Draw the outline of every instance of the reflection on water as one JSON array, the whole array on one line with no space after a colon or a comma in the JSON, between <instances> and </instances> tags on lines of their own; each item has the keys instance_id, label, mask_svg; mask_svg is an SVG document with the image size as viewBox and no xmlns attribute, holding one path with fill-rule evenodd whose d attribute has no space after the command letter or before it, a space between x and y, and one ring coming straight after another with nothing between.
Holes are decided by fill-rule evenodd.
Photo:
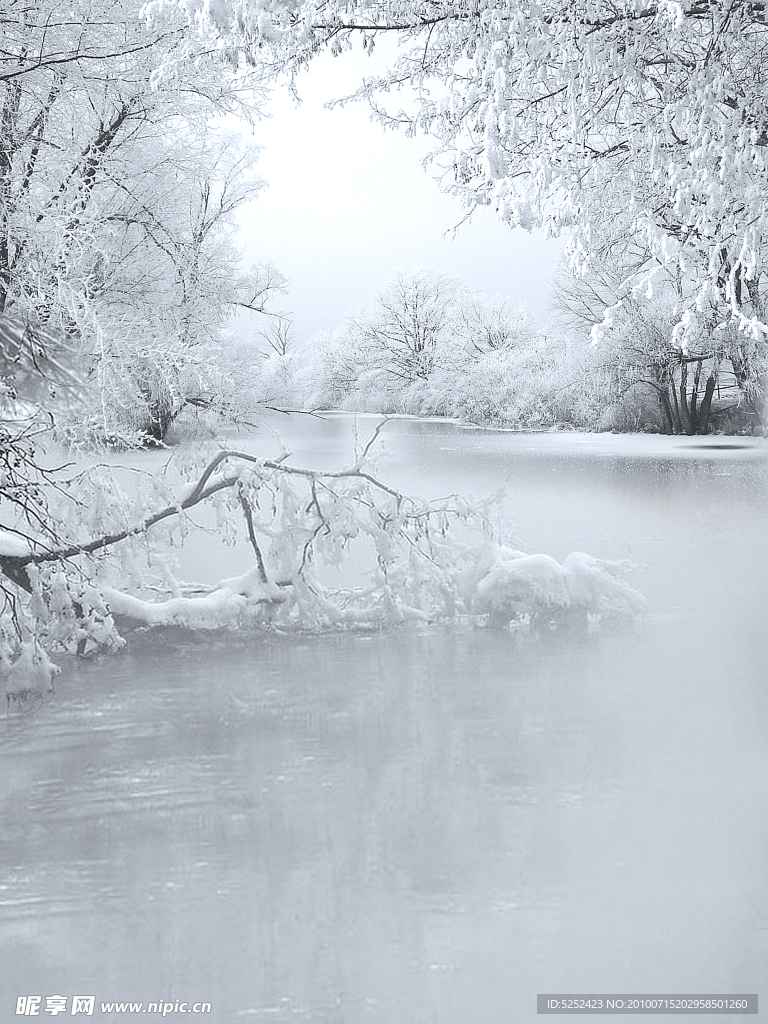
<instances>
[{"instance_id":1,"label":"reflection on water","mask_svg":"<svg viewBox=\"0 0 768 1024\"><path fill-rule=\"evenodd\" d=\"M0 719L0 1001L9 1020L18 994L95 994L98 1000L209 1000L215 1021L255 1020L393 1024L486 1024L534 1019L536 991L758 992L768 955L767 792L768 533L765 464L759 451L658 451L661 439L621 444L463 432L445 424L393 423L383 473L423 492L488 491L508 479L513 526L529 548L557 555L580 548L605 557L633 557L646 566L638 583L651 600L650 622L639 630L591 639L522 644L506 632L437 629L321 638L189 639L173 632L135 641L127 655L71 668L54 699L31 714ZM352 430L347 420L291 427L298 461L327 459Z\"/></svg>"}]
</instances>

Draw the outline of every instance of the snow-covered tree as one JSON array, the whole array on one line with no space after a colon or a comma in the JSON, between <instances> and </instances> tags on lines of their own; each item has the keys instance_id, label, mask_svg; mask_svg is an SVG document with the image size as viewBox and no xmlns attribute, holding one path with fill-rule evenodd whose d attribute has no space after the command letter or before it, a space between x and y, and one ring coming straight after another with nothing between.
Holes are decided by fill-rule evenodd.
<instances>
[{"instance_id":1,"label":"snow-covered tree","mask_svg":"<svg viewBox=\"0 0 768 1024\"><path fill-rule=\"evenodd\" d=\"M372 305L352 314L345 323L344 332L353 337L365 355L368 371L379 380L383 391L398 390L420 381L426 381L437 367L455 358L452 342L455 332L459 285L453 278L421 269L409 272L401 271L376 291Z\"/></svg>"},{"instance_id":2,"label":"snow-covered tree","mask_svg":"<svg viewBox=\"0 0 768 1024\"><path fill-rule=\"evenodd\" d=\"M768 224L768 87L764 68L768 29L765 3L728 0L576 0L569 2L518 0L308 0L185 0L181 5L201 32L242 46L259 62L276 70L301 67L323 48L339 54L358 36L370 51L379 35L397 36L402 48L389 72L365 80L358 95L369 100L382 124L432 134L451 189L471 204L492 204L509 225L572 231L571 259L582 268L589 259L595 232L621 214L630 231L640 234L660 267L686 283L676 317L679 343L727 319L756 336L766 333L763 248ZM166 1L149 5L155 11L174 6Z\"/></svg>"},{"instance_id":3,"label":"snow-covered tree","mask_svg":"<svg viewBox=\"0 0 768 1024\"><path fill-rule=\"evenodd\" d=\"M131 189L117 194L108 217L94 219L89 258L98 265L98 277L87 291L69 290L67 309L90 361L90 376L100 403L95 418L103 434L132 430L161 441L173 420L186 408L213 409L232 418L253 411L258 400L256 347L236 346L224 328L238 308L265 314L269 300L283 288L284 279L269 263L243 271L234 236L236 211L258 194L263 184L253 178L255 150L230 137L190 138L185 135L167 145L162 175L137 167Z\"/></svg>"},{"instance_id":4,"label":"snow-covered tree","mask_svg":"<svg viewBox=\"0 0 768 1024\"><path fill-rule=\"evenodd\" d=\"M513 307L506 298L497 295L491 299L479 292L463 289L458 304L456 330L461 345L469 361L491 352L499 352L511 350L527 343L536 330L535 324L527 306L523 304Z\"/></svg>"},{"instance_id":5,"label":"snow-covered tree","mask_svg":"<svg viewBox=\"0 0 768 1024\"><path fill-rule=\"evenodd\" d=\"M514 308L499 296L491 299L462 285L456 278L421 268L398 272L375 291L372 302L350 314L333 335L322 335L313 340L317 393L321 405L361 408L373 411L425 411L438 382L457 379L469 365L489 352L507 351L527 342L536 329L525 307ZM429 411L443 413L442 405Z\"/></svg>"},{"instance_id":6,"label":"snow-covered tree","mask_svg":"<svg viewBox=\"0 0 768 1024\"><path fill-rule=\"evenodd\" d=\"M702 328L682 349L671 343L677 320L679 294L676 281L663 273L656 273L651 296L641 294L632 284L639 268L652 262L648 249L624 237L604 245L592 257L588 270L576 277L563 267L555 283L554 300L557 324L587 341L598 328L602 342L594 346L590 359L594 372L593 386L601 392L605 405L621 404L640 412L651 395L659 408L659 428L669 433L708 433L714 402L719 414L736 405L742 426L758 427L761 420L758 404L761 388L760 372L768 352L768 345L762 340L748 337L731 325L707 331ZM611 310L607 327L605 309Z\"/></svg>"},{"instance_id":7,"label":"snow-covered tree","mask_svg":"<svg viewBox=\"0 0 768 1024\"><path fill-rule=\"evenodd\" d=\"M34 7L12 8L4 16L0 76L0 308L20 322L44 327L75 355L73 363L96 391L103 418L102 432L139 429L159 438L184 401L210 402L229 372L221 328L237 305L259 310L283 279L269 266L245 271L231 237L235 211L256 196L263 184L252 173L257 152L208 129L211 117L228 112L255 113L263 95L255 73L239 74L223 52L211 50L195 39L180 15L156 30L141 22L139 0L75 0L65 7L51 1Z\"/></svg>"}]
</instances>

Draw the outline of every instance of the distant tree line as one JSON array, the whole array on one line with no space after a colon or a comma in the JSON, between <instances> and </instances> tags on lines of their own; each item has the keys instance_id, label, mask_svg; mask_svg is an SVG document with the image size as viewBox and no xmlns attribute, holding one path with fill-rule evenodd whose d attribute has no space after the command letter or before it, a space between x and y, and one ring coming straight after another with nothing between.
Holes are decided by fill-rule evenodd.
<instances>
[{"instance_id":1,"label":"distant tree line","mask_svg":"<svg viewBox=\"0 0 768 1024\"><path fill-rule=\"evenodd\" d=\"M401 271L376 291L372 303L351 313L336 331L315 336L304 350L294 346L270 354L261 383L271 402L294 408L336 408L373 412L452 416L475 424L523 429L647 430L673 434L761 430L762 382L758 374L744 372L744 335L732 328L717 332L684 350L672 341L675 317L671 292L659 292L653 301L636 302L630 294L616 307L610 329L603 324L606 306L615 305L623 268L615 266L576 279L563 267L555 287L555 324L540 331L525 307L515 307L502 298L490 299L447 276L423 270ZM601 339L594 341L591 331L602 324Z\"/></svg>"}]
</instances>

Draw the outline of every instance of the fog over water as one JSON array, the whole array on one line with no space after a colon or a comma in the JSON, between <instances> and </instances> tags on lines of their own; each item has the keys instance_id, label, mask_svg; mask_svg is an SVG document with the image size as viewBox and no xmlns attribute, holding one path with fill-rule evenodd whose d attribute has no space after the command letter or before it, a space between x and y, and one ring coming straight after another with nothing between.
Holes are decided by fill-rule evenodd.
<instances>
[{"instance_id":1,"label":"fog over water","mask_svg":"<svg viewBox=\"0 0 768 1024\"><path fill-rule=\"evenodd\" d=\"M764 441L503 433L404 419L386 425L378 475L424 497L509 490L504 512L523 546L561 559L573 549L639 563L635 584L648 598L647 622L600 636L521 639L506 630L427 628L314 637L195 637L172 631L135 638L124 655L68 667L53 698L31 714L0 717L0 1002L10 1020L18 994L95 994L97 1000L208 1000L214 1022L307 1020L319 1024L494 1024L535 1020L537 992L757 993L768 974L768 463ZM299 465L350 464L355 432L365 438L376 419L276 419ZM258 435L237 441L253 450L274 442ZM238 555L215 550L215 574Z\"/></svg>"}]
</instances>

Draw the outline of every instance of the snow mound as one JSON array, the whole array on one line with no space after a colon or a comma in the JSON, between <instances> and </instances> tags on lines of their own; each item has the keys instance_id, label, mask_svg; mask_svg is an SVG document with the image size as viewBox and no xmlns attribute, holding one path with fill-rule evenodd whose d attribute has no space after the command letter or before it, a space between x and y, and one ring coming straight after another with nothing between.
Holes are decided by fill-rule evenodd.
<instances>
[{"instance_id":1,"label":"snow mound","mask_svg":"<svg viewBox=\"0 0 768 1024\"><path fill-rule=\"evenodd\" d=\"M23 701L33 697L39 697L54 692L53 679L60 672L60 668L53 663L39 644L34 642L27 642L22 645L17 657L12 664L0 666L0 690L5 696L7 704L12 700Z\"/></svg>"},{"instance_id":2,"label":"snow mound","mask_svg":"<svg viewBox=\"0 0 768 1024\"><path fill-rule=\"evenodd\" d=\"M27 539L18 533L4 529L0 529L0 557L21 558L29 556L30 552L30 545Z\"/></svg>"},{"instance_id":3,"label":"snow mound","mask_svg":"<svg viewBox=\"0 0 768 1024\"><path fill-rule=\"evenodd\" d=\"M643 613L646 601L621 578L635 567L631 563L606 561L580 552L569 554L561 564L546 554L527 554L499 545L492 560L486 556L484 570L476 581L472 609L475 614L486 615L493 624L499 625L526 618L533 620L547 619L556 623L585 621L589 615L601 618L631 618Z\"/></svg>"}]
</instances>

